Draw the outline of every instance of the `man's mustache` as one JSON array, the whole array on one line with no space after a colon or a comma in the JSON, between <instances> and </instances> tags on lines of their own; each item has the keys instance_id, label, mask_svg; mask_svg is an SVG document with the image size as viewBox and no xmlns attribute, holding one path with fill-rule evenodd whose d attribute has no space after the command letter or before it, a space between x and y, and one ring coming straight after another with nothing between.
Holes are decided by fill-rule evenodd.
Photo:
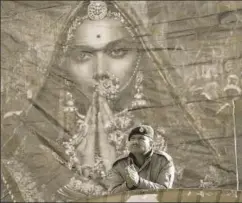
<instances>
[{"instance_id":1,"label":"man's mustache","mask_svg":"<svg viewBox=\"0 0 242 203\"><path fill-rule=\"evenodd\" d=\"M132 147L135 146L139 147L141 145L137 144L133 144L131 145Z\"/></svg>"}]
</instances>

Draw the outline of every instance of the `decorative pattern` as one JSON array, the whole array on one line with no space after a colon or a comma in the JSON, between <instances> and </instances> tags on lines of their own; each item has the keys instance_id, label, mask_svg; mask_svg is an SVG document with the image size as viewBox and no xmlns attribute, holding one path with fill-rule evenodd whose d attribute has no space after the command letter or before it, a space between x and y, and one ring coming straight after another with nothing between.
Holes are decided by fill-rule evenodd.
<instances>
[{"instance_id":1,"label":"decorative pattern","mask_svg":"<svg viewBox=\"0 0 242 203\"><path fill-rule=\"evenodd\" d=\"M100 20L104 18L107 14L108 9L107 8L107 4L103 1L91 1L88 7L88 15L89 19L94 20Z\"/></svg>"},{"instance_id":2,"label":"decorative pattern","mask_svg":"<svg viewBox=\"0 0 242 203\"><path fill-rule=\"evenodd\" d=\"M72 177L67 185L66 185L58 190L58 193L66 197L69 191L75 192L80 198L90 197L97 196L105 195L106 193L103 187L96 182L90 179L81 177L83 178ZM70 201L73 197L69 196Z\"/></svg>"},{"instance_id":3,"label":"decorative pattern","mask_svg":"<svg viewBox=\"0 0 242 203\"><path fill-rule=\"evenodd\" d=\"M139 71L136 76L136 80L135 84L136 94L134 95L134 99L132 103L132 107L135 108L143 107L147 105L147 103L145 99L144 100L143 87L142 83L143 81L143 73L140 71Z\"/></svg>"},{"instance_id":4,"label":"decorative pattern","mask_svg":"<svg viewBox=\"0 0 242 203\"><path fill-rule=\"evenodd\" d=\"M109 143L114 146L115 146L117 154L117 156L119 156L126 153L127 151L127 136L129 132L134 125L134 117L131 113L126 110L124 110L124 111L120 113L115 115L113 120L107 123L105 128L108 135Z\"/></svg>"},{"instance_id":5,"label":"decorative pattern","mask_svg":"<svg viewBox=\"0 0 242 203\"><path fill-rule=\"evenodd\" d=\"M37 189L37 187L36 183L31 177L31 173L24 170L24 164L20 162L19 162L13 158L9 159L11 160L3 160L11 174L14 178L18 185L22 195L24 198L26 202L43 202L44 200L44 196L42 192Z\"/></svg>"},{"instance_id":6,"label":"decorative pattern","mask_svg":"<svg viewBox=\"0 0 242 203\"><path fill-rule=\"evenodd\" d=\"M107 77L100 79L96 85L95 89L101 96L105 97L108 101L113 100L117 98L119 92L120 84L119 79L113 75L112 76L109 72L106 73Z\"/></svg>"},{"instance_id":7,"label":"decorative pattern","mask_svg":"<svg viewBox=\"0 0 242 203\"><path fill-rule=\"evenodd\" d=\"M2 177L3 182L5 185L7 189L7 192L10 196L13 202L16 202L14 195L13 196L11 189L10 191L11 187L10 189L11 185L8 184L3 174L1 174L1 179Z\"/></svg>"}]
</instances>

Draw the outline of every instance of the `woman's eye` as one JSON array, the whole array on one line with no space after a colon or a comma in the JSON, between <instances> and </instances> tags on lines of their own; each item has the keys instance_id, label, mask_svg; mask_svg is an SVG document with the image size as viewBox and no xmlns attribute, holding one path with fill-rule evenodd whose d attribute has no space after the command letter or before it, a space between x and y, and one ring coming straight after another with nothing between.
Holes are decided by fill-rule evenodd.
<instances>
[{"instance_id":1,"label":"woman's eye","mask_svg":"<svg viewBox=\"0 0 242 203\"><path fill-rule=\"evenodd\" d=\"M125 56L127 54L128 50L126 49L115 49L108 51L108 53L111 57L116 58L121 58Z\"/></svg>"},{"instance_id":2,"label":"woman's eye","mask_svg":"<svg viewBox=\"0 0 242 203\"><path fill-rule=\"evenodd\" d=\"M92 53L86 52L79 52L72 54L72 59L73 59L77 62L85 62L89 60L93 55Z\"/></svg>"}]
</instances>

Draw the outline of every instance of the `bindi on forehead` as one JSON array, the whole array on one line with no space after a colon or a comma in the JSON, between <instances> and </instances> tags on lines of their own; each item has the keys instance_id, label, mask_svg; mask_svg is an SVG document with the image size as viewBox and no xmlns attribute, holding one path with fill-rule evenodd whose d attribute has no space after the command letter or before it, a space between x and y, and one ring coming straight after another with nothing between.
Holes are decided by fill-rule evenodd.
<instances>
[{"instance_id":1,"label":"bindi on forehead","mask_svg":"<svg viewBox=\"0 0 242 203\"><path fill-rule=\"evenodd\" d=\"M129 33L123 25L122 23L117 20L111 19L102 19L104 20L95 21L87 20L85 21L78 27L74 36L74 45L81 45L93 47L93 48L98 49L102 48L106 46L111 42L126 38L131 38L130 34Z\"/></svg>"}]
</instances>

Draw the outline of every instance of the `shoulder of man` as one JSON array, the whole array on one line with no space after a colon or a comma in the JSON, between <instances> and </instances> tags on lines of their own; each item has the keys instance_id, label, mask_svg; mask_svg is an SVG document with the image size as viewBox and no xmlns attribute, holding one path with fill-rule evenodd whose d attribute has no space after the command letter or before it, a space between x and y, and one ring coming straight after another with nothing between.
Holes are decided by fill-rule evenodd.
<instances>
[{"instance_id":1,"label":"shoulder of man","mask_svg":"<svg viewBox=\"0 0 242 203\"><path fill-rule=\"evenodd\" d=\"M129 156L129 153L122 155L117 158L113 163L112 165L113 167L120 162L126 160L128 160Z\"/></svg>"},{"instance_id":2,"label":"shoulder of man","mask_svg":"<svg viewBox=\"0 0 242 203\"><path fill-rule=\"evenodd\" d=\"M167 153L163 151L155 151L154 154L155 154L166 159L168 162L173 162L173 160L171 156Z\"/></svg>"}]
</instances>

